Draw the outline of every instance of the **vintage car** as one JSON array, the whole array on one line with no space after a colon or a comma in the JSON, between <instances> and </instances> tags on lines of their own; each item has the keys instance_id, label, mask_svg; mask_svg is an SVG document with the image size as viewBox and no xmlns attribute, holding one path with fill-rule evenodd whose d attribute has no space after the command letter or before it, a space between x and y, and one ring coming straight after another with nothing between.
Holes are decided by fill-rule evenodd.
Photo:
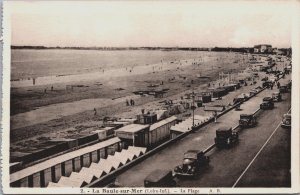
<instances>
[{"instance_id":1,"label":"vintage car","mask_svg":"<svg viewBox=\"0 0 300 195\"><path fill-rule=\"evenodd\" d=\"M279 92L282 93L287 93L288 91L288 86L287 85L283 85L279 87Z\"/></svg>"},{"instance_id":2,"label":"vintage car","mask_svg":"<svg viewBox=\"0 0 300 195\"><path fill-rule=\"evenodd\" d=\"M282 101L282 96L280 92L274 92L273 91L272 96L273 101L278 101L276 102Z\"/></svg>"},{"instance_id":3,"label":"vintage car","mask_svg":"<svg viewBox=\"0 0 300 195\"><path fill-rule=\"evenodd\" d=\"M245 101L245 97L243 95L239 95L239 96L233 99L233 104L238 104L236 103L244 102Z\"/></svg>"},{"instance_id":4,"label":"vintage car","mask_svg":"<svg viewBox=\"0 0 300 195\"><path fill-rule=\"evenodd\" d=\"M271 97L266 97L262 99L264 100L263 101L260 105L260 109L266 110L267 109L273 109L274 107L273 98Z\"/></svg>"},{"instance_id":5,"label":"vintage car","mask_svg":"<svg viewBox=\"0 0 300 195\"><path fill-rule=\"evenodd\" d=\"M292 83L292 79L291 81L290 79L287 85L288 90L291 90Z\"/></svg>"},{"instance_id":6,"label":"vintage car","mask_svg":"<svg viewBox=\"0 0 300 195\"><path fill-rule=\"evenodd\" d=\"M257 125L256 117L252 114L241 114L240 116L239 125L242 129L243 128L253 127Z\"/></svg>"},{"instance_id":7,"label":"vintage car","mask_svg":"<svg viewBox=\"0 0 300 195\"><path fill-rule=\"evenodd\" d=\"M262 85L263 89L264 87L271 88L269 87L273 86L274 82L273 84L273 81L268 80L262 83Z\"/></svg>"},{"instance_id":8,"label":"vintage car","mask_svg":"<svg viewBox=\"0 0 300 195\"><path fill-rule=\"evenodd\" d=\"M202 151L196 150L190 150L185 153L184 152L184 156L183 163L182 164L175 167L174 172L176 176L194 176L198 174L199 174L203 167L205 167L209 162L209 157L205 156L205 155Z\"/></svg>"},{"instance_id":9,"label":"vintage car","mask_svg":"<svg viewBox=\"0 0 300 195\"><path fill-rule=\"evenodd\" d=\"M251 96L258 93L258 92L262 89L257 87L255 88L250 90L250 96Z\"/></svg>"},{"instance_id":10,"label":"vintage car","mask_svg":"<svg viewBox=\"0 0 300 195\"><path fill-rule=\"evenodd\" d=\"M238 140L238 132L234 131L233 131L231 127L222 127L216 130L216 136L214 140L216 145L218 148L229 147L233 144L237 142Z\"/></svg>"},{"instance_id":11,"label":"vintage car","mask_svg":"<svg viewBox=\"0 0 300 195\"><path fill-rule=\"evenodd\" d=\"M283 128L291 128L291 114L284 114L283 119L281 125Z\"/></svg>"},{"instance_id":12,"label":"vintage car","mask_svg":"<svg viewBox=\"0 0 300 195\"><path fill-rule=\"evenodd\" d=\"M165 170L157 169L153 171L144 179L144 187L176 187L176 182L173 177L172 170Z\"/></svg>"}]
</instances>

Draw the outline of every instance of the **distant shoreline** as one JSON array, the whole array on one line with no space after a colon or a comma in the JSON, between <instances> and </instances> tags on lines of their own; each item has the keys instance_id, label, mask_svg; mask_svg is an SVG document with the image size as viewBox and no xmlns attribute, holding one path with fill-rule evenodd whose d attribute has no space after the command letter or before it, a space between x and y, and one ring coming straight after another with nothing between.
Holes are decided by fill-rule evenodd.
<instances>
[{"instance_id":1,"label":"distant shoreline","mask_svg":"<svg viewBox=\"0 0 300 195\"><path fill-rule=\"evenodd\" d=\"M58 46L56 47L36 46L13 46L15 45L11 46L11 49L31 49L35 50L52 49L63 49L84 50L96 50L105 51L126 50L151 50L172 51L208 51L237 52L249 53L253 53L253 47L243 47L239 48L229 47L215 47L211 48L203 47L62 47Z\"/></svg>"}]
</instances>

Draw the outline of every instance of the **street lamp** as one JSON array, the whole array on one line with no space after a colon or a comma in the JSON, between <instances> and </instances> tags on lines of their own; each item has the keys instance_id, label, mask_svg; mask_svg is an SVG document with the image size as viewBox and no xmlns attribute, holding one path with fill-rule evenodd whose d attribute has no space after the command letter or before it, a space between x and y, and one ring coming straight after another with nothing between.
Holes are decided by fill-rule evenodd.
<instances>
[{"instance_id":1,"label":"street lamp","mask_svg":"<svg viewBox=\"0 0 300 195\"><path fill-rule=\"evenodd\" d=\"M192 96L192 100L193 100L191 108L193 113L192 118L192 129L194 126L194 110L196 109L195 104L195 94L193 89Z\"/></svg>"}]
</instances>

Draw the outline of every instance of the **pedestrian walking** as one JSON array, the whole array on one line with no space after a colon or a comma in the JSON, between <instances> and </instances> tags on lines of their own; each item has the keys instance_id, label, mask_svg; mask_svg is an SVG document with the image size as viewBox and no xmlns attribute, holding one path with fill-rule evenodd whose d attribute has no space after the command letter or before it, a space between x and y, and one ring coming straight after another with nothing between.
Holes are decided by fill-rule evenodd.
<instances>
[{"instance_id":1,"label":"pedestrian walking","mask_svg":"<svg viewBox=\"0 0 300 195\"><path fill-rule=\"evenodd\" d=\"M97 114L97 111L95 107L94 109L94 116L98 115Z\"/></svg>"},{"instance_id":2,"label":"pedestrian walking","mask_svg":"<svg viewBox=\"0 0 300 195\"><path fill-rule=\"evenodd\" d=\"M126 101L126 106L129 106L129 102L127 98Z\"/></svg>"}]
</instances>

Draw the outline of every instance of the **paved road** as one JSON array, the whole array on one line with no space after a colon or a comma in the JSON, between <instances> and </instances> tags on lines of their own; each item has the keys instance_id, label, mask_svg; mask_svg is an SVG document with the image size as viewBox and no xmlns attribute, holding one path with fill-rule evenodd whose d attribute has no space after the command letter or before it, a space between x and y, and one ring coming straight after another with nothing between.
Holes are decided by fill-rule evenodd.
<instances>
[{"instance_id":1,"label":"paved road","mask_svg":"<svg viewBox=\"0 0 300 195\"><path fill-rule=\"evenodd\" d=\"M269 136L274 128L281 119L284 112L286 112L290 104L290 98L287 93L284 97L284 101L275 105L276 109L269 111L263 111L259 113L259 126L248 131L241 132L239 145L229 150L214 150L210 152L211 160L211 164L208 170L200 177L195 180L181 180L177 183L181 186L208 187L226 187L231 187L242 172ZM182 162L183 153L190 149L198 149L203 150L214 142L215 130L219 127L225 124L233 127L238 124L239 115L242 113L252 113L258 108L263 97L268 96L277 89L266 90L242 105L242 111L237 111L233 110L219 118L217 123L212 123L208 125L196 132L191 134L150 157L139 164L126 171L117 177L118 182L123 186L134 187L139 187L143 186L143 181L146 175L157 168L164 169L173 169L174 167Z\"/></svg>"},{"instance_id":2,"label":"paved road","mask_svg":"<svg viewBox=\"0 0 300 195\"><path fill-rule=\"evenodd\" d=\"M205 187L232 187L249 164L256 155L257 153L268 139L272 133L278 126L282 118L282 115L289 110L290 102L290 95L284 95L285 101L281 103L276 104L276 108L270 111L260 111L258 114L258 126L255 128L245 129L240 131L240 136L239 143L233 148L223 150L219 149L215 149L210 152L210 159L211 157L210 165L204 173L195 180L192 179L188 180L179 180L178 184L183 187L190 187L194 186ZM256 170L251 168L252 175L245 175L245 177L254 180L261 177L263 173L258 170L262 169L264 170L269 169L265 172L274 172L274 168L277 167L273 165L269 166L266 162L261 164L255 163ZM264 182L258 186L271 187L277 187L278 181L271 176L265 175L263 176ZM273 158L268 160L270 161L280 162L283 159L275 157L277 153L273 151L273 155L269 155L266 150L264 158ZM278 180L281 180L287 183L289 179L286 174L283 174L278 177ZM246 187L255 186L256 182L249 182L245 181L241 186Z\"/></svg>"},{"instance_id":3,"label":"paved road","mask_svg":"<svg viewBox=\"0 0 300 195\"><path fill-rule=\"evenodd\" d=\"M236 183L235 187L291 187L291 171L290 173L291 165L291 130L278 127L269 141L257 156L251 164L249 164L249 168L245 170L245 173L241 177Z\"/></svg>"}]
</instances>

